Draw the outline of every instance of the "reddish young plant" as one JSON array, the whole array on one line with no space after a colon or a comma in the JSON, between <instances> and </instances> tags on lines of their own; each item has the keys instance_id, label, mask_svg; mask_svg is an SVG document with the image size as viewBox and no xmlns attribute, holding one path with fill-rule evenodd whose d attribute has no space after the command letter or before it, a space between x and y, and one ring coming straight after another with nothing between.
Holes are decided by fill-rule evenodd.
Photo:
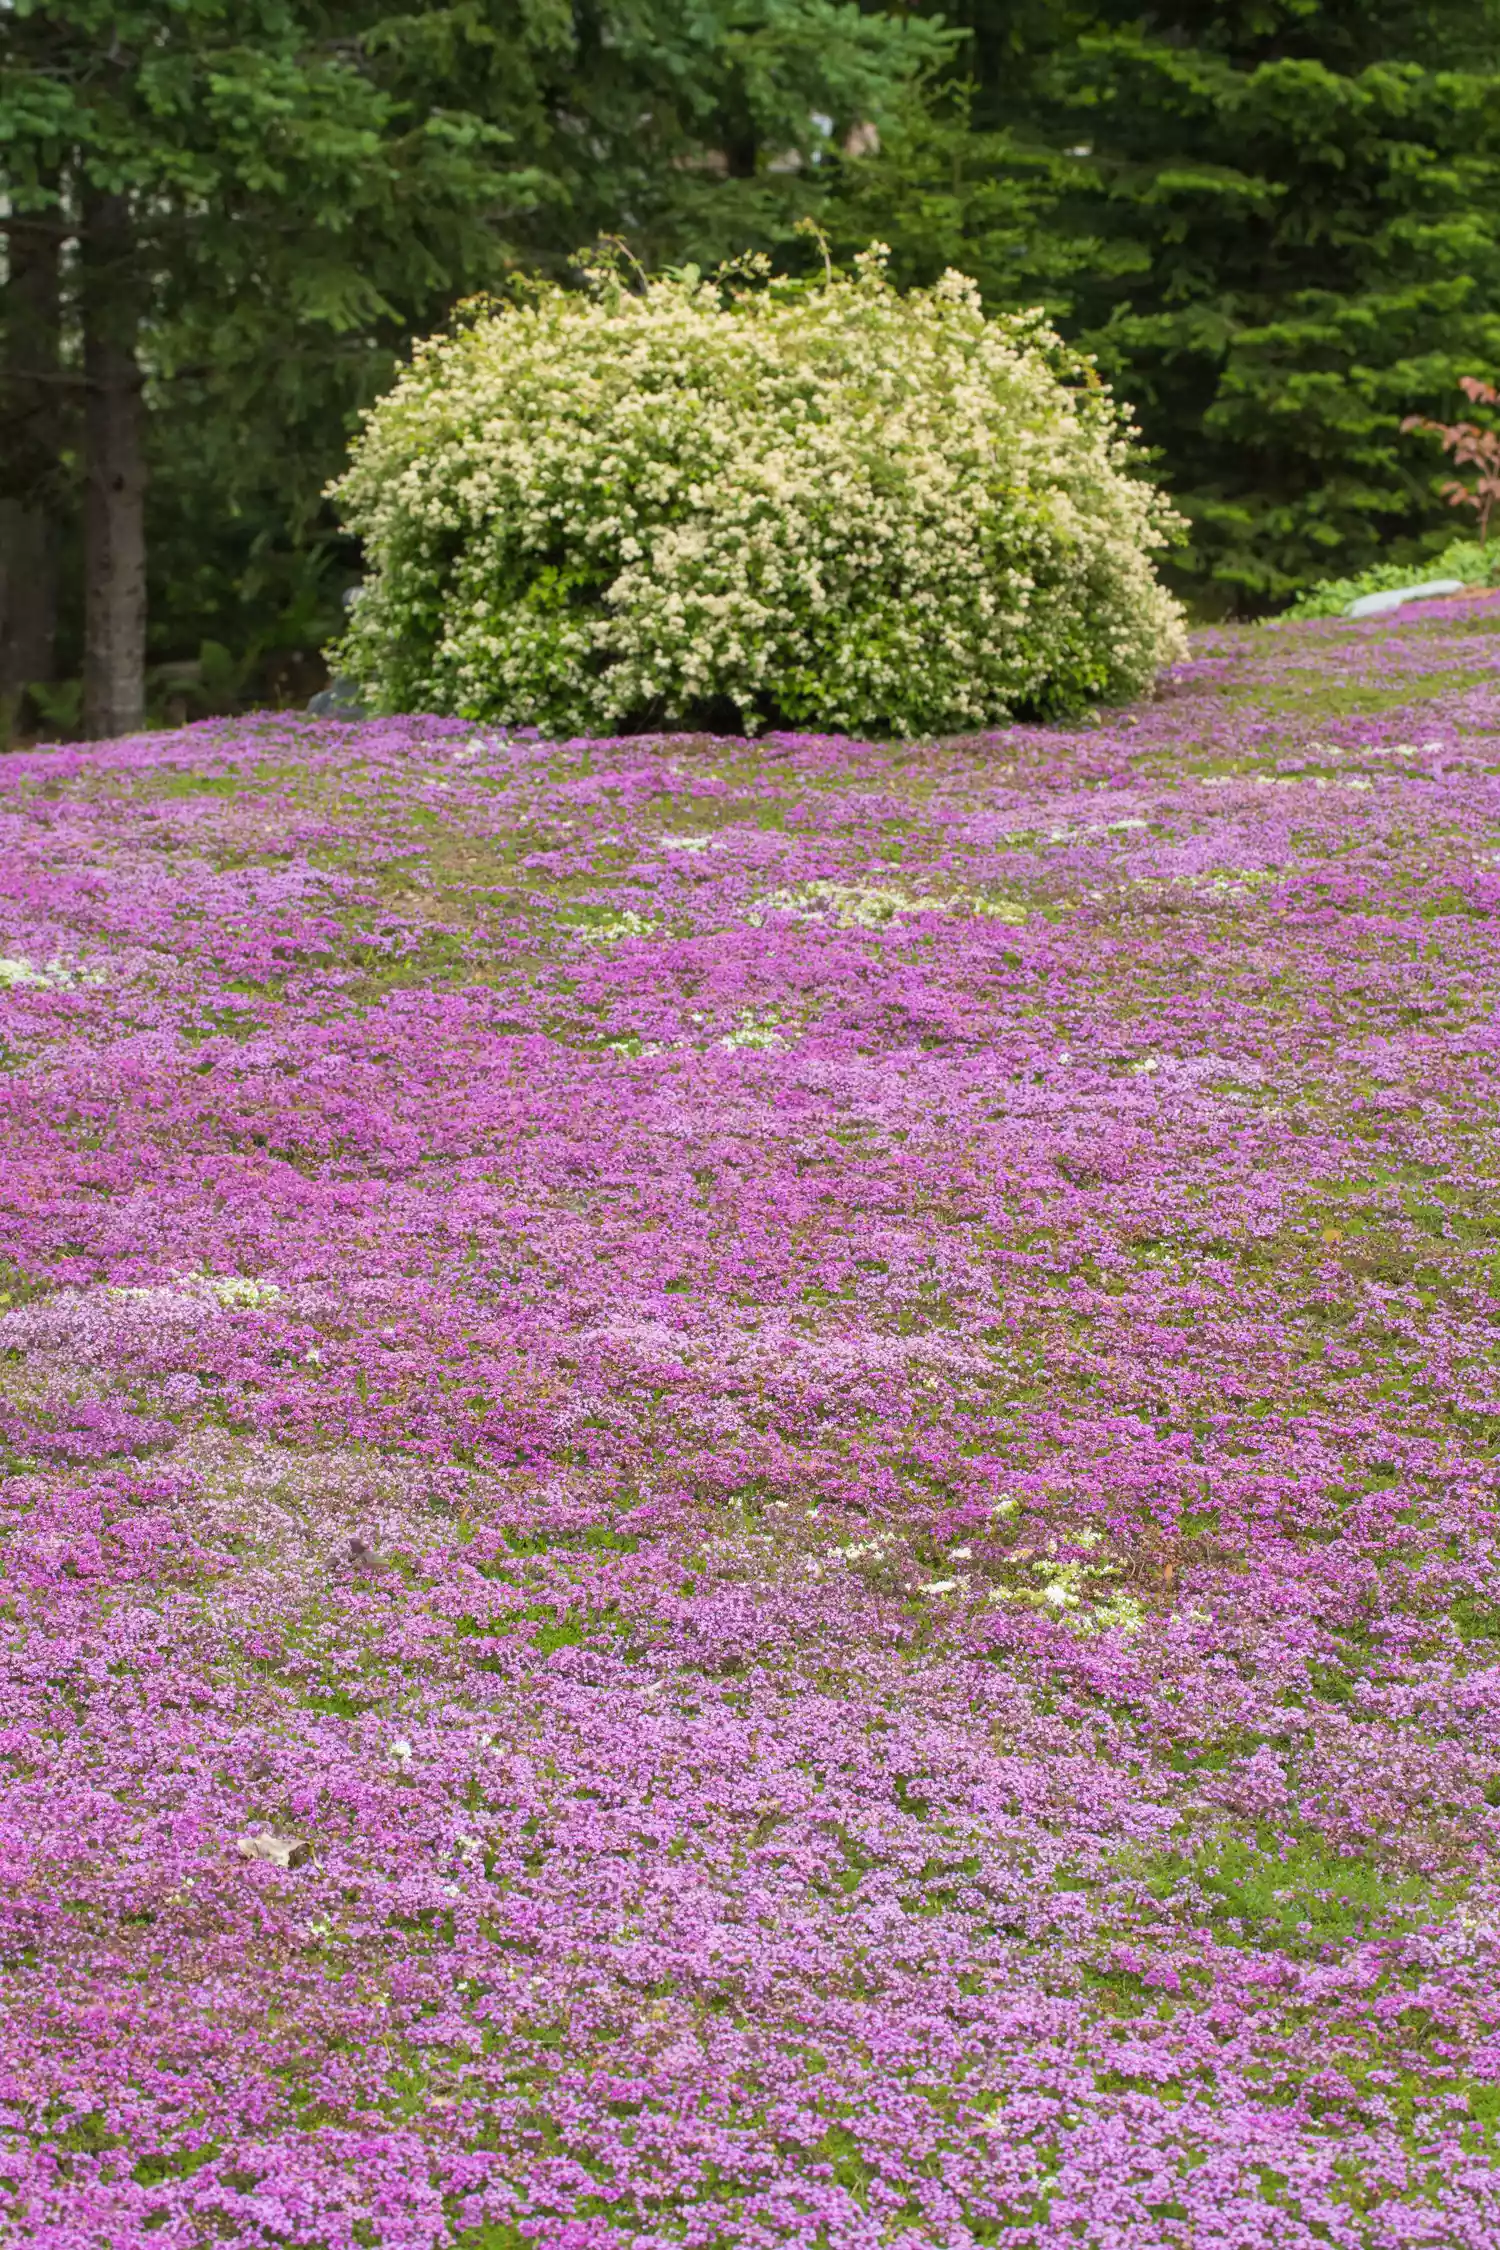
<instances>
[{"instance_id":1,"label":"reddish young plant","mask_svg":"<svg viewBox=\"0 0 1500 2250\"><path fill-rule=\"evenodd\" d=\"M1417 430L1436 436L1458 467L1476 467L1479 473L1475 484L1456 477L1444 485L1443 494L1451 506L1471 506L1476 510L1481 541L1488 542L1490 518L1500 498L1500 431L1470 422L1446 425L1424 416L1408 416L1401 425L1403 432ZM1473 404L1491 407L1500 405L1500 389L1478 377L1460 377L1460 387Z\"/></svg>"}]
</instances>

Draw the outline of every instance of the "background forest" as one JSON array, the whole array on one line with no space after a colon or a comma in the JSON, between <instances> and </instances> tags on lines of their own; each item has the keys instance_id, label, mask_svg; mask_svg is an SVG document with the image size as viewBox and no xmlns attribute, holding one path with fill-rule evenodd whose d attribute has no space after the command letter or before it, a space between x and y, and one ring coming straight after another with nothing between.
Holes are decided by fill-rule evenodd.
<instances>
[{"instance_id":1,"label":"background forest","mask_svg":"<svg viewBox=\"0 0 1500 2250\"><path fill-rule=\"evenodd\" d=\"M149 709L165 717L308 696L360 563L324 499L362 407L386 386L410 339L442 324L457 301L539 271L565 276L576 249L613 234L653 269L763 248L792 269L818 254L797 222L813 216L841 257L880 237L903 284L962 267L995 309L1040 303L1135 405L1157 468L1191 524L1171 569L1198 614L1262 614L1322 577L1435 552L1456 528L1439 494L1447 465L1402 417L1458 410L1460 378L1500 368L1500 3L1483 0L1169 0L1158 6L1003 0L876 8L822 0L376 0L0 0L0 205L7 237L0 353L0 721L13 730L108 731L123 718L107 642L122 591L147 608ZM112 551L108 499L145 487L144 547Z\"/></svg>"}]
</instances>

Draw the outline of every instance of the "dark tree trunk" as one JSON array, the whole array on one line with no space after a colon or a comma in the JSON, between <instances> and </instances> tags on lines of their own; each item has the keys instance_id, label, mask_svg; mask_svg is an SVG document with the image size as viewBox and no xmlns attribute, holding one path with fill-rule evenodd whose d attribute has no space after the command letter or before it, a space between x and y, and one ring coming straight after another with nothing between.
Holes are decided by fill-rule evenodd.
<instances>
[{"instance_id":1,"label":"dark tree trunk","mask_svg":"<svg viewBox=\"0 0 1500 2250\"><path fill-rule=\"evenodd\" d=\"M754 179L757 173L759 147L754 125L748 121L735 119L724 136L728 177L740 179Z\"/></svg>"},{"instance_id":2,"label":"dark tree trunk","mask_svg":"<svg viewBox=\"0 0 1500 2250\"><path fill-rule=\"evenodd\" d=\"M62 391L60 381L60 241L54 213L48 212L36 226L14 218L9 230L0 385L0 425L4 430L3 480L0 484L0 736L12 725L27 686L52 679L57 617L58 577L58 518L61 502Z\"/></svg>"},{"instance_id":3,"label":"dark tree trunk","mask_svg":"<svg viewBox=\"0 0 1500 2250\"><path fill-rule=\"evenodd\" d=\"M146 600L144 403L138 358L139 302L134 237L128 203L119 195L92 194L86 201L80 247L84 338L85 596L84 726L90 736L105 737L127 733L143 724Z\"/></svg>"},{"instance_id":4,"label":"dark tree trunk","mask_svg":"<svg viewBox=\"0 0 1500 2250\"><path fill-rule=\"evenodd\" d=\"M721 113L721 134L729 178L754 179L758 169L759 145L757 129L742 73L735 71Z\"/></svg>"}]
</instances>

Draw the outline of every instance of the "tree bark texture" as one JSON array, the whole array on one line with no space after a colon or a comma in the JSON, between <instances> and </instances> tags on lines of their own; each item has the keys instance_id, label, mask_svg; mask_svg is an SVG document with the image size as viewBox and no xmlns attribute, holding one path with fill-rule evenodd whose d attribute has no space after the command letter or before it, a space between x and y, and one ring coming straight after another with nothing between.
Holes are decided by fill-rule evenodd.
<instances>
[{"instance_id":1,"label":"tree bark texture","mask_svg":"<svg viewBox=\"0 0 1500 2250\"><path fill-rule=\"evenodd\" d=\"M139 288L131 214L124 196L94 193L85 202L80 250L84 340L85 590L84 730L95 738L125 734L143 724L146 620L146 560L144 508L146 486L144 405L138 356Z\"/></svg>"},{"instance_id":2,"label":"tree bark texture","mask_svg":"<svg viewBox=\"0 0 1500 2250\"><path fill-rule=\"evenodd\" d=\"M12 724L26 687L52 680L58 599L58 522L61 508L63 415L59 341L60 313L60 242L52 212L34 227L14 218L9 229L0 352L0 681L0 734Z\"/></svg>"}]
</instances>

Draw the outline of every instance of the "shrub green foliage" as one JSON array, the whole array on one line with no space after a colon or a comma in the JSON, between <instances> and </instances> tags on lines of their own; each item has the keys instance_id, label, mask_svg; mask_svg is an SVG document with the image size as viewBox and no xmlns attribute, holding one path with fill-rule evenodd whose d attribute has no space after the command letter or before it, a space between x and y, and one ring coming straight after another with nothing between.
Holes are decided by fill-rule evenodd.
<instances>
[{"instance_id":1,"label":"shrub green foliage","mask_svg":"<svg viewBox=\"0 0 1500 2250\"><path fill-rule=\"evenodd\" d=\"M770 722L907 733L986 723L1019 709L1055 711L1138 692L1181 647L1178 611L1151 566L1176 521L1157 493L1130 472L1130 432L1108 390L1034 315L986 320L974 284L950 273L929 290L900 296L872 250L849 276L770 284L742 269L708 281L692 269L633 288L604 268L587 293L547 290L514 309L489 309L426 347L370 417L340 491L349 526L362 536L372 572L337 660L375 705L574 730L703 722L759 728Z\"/></svg>"},{"instance_id":2,"label":"shrub green foliage","mask_svg":"<svg viewBox=\"0 0 1500 2250\"><path fill-rule=\"evenodd\" d=\"M1425 561L1378 564L1354 576L1321 581L1299 597L1288 614L1297 618L1320 618L1342 615L1351 602L1369 593L1390 590L1432 579L1458 579L1468 586L1500 585L1500 540L1488 543L1459 539Z\"/></svg>"}]
</instances>

